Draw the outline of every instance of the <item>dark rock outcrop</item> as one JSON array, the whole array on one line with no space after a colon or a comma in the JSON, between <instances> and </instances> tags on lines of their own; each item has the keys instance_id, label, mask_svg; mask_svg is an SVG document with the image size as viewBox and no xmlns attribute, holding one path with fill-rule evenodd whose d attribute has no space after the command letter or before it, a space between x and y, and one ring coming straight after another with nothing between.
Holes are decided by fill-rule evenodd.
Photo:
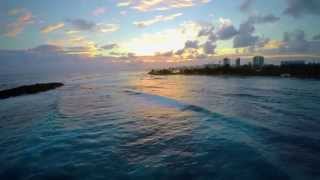
<instances>
[{"instance_id":1,"label":"dark rock outcrop","mask_svg":"<svg viewBox=\"0 0 320 180\"><path fill-rule=\"evenodd\" d=\"M55 82L51 83L45 83L29 85L20 86L15 88L4 90L0 91L0 99L5 99L10 97L14 97L23 95L34 94L47 91L54 89L55 89L64 85L63 83Z\"/></svg>"}]
</instances>

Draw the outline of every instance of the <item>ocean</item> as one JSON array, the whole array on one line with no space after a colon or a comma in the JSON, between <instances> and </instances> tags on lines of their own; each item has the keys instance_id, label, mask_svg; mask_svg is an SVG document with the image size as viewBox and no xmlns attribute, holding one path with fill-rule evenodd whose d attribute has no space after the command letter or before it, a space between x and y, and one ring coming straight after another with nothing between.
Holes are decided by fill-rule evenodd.
<instances>
[{"instance_id":1,"label":"ocean","mask_svg":"<svg viewBox=\"0 0 320 180\"><path fill-rule=\"evenodd\" d=\"M0 180L31 179L106 179L110 180L127 179L152 180L164 179L175 180L205 180L209 179L222 180L236 179L247 180L284 180L288 179L299 180L311 180L320 179L320 81L308 79L258 77L202 76L152 76L144 72L123 71L110 73L62 74L54 76L43 74L19 74L0 77L0 89L38 82L62 81L66 85L58 89L42 93L0 100Z\"/></svg>"}]
</instances>

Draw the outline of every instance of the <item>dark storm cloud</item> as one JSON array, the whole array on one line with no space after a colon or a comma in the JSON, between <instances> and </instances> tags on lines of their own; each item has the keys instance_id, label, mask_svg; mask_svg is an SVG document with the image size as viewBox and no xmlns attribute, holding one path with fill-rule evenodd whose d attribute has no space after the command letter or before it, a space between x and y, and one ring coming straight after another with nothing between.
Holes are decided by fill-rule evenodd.
<instances>
[{"instance_id":1,"label":"dark storm cloud","mask_svg":"<svg viewBox=\"0 0 320 180\"><path fill-rule=\"evenodd\" d=\"M272 23L276 22L280 20L280 18L275 16L276 15L270 14L266 15L253 15L248 18L248 22L252 23L253 24L257 24Z\"/></svg>"},{"instance_id":2,"label":"dark storm cloud","mask_svg":"<svg viewBox=\"0 0 320 180\"><path fill-rule=\"evenodd\" d=\"M252 6L255 1L256 0L243 0L240 6L240 10L243 12L246 12L250 10Z\"/></svg>"},{"instance_id":3,"label":"dark storm cloud","mask_svg":"<svg viewBox=\"0 0 320 180\"><path fill-rule=\"evenodd\" d=\"M318 0L286 0L287 2L287 7L284 12L284 13L293 17L298 18L303 16L307 14L320 15L320 1Z\"/></svg>"}]
</instances>

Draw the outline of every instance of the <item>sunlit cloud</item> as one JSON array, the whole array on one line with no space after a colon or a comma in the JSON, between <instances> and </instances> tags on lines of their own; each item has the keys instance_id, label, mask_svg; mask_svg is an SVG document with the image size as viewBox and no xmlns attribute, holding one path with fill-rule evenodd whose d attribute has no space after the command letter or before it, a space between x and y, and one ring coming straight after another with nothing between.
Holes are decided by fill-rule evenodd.
<instances>
[{"instance_id":1,"label":"sunlit cloud","mask_svg":"<svg viewBox=\"0 0 320 180\"><path fill-rule=\"evenodd\" d=\"M156 16L152 19L141 21L137 21L133 22L134 26L135 24L136 26L141 28L150 26L157 23L162 22L173 20L178 17L182 15L182 13L178 13L174 14L166 16L162 15Z\"/></svg>"},{"instance_id":2,"label":"sunlit cloud","mask_svg":"<svg viewBox=\"0 0 320 180\"><path fill-rule=\"evenodd\" d=\"M124 7L128 6L132 8L133 9L144 12L147 11L153 11L151 10L162 11L177 8L182 8L191 7L200 4L205 4L210 2L210 0L134 0L130 1L126 1L118 3L118 7Z\"/></svg>"},{"instance_id":3,"label":"sunlit cloud","mask_svg":"<svg viewBox=\"0 0 320 180\"><path fill-rule=\"evenodd\" d=\"M65 26L64 23L56 23L58 24L54 24L43 27L41 30L42 33L48 33L59 30L60 29L64 27Z\"/></svg>"},{"instance_id":4,"label":"sunlit cloud","mask_svg":"<svg viewBox=\"0 0 320 180\"><path fill-rule=\"evenodd\" d=\"M119 30L120 26L117 24L107 24L99 23L101 24L97 24L97 29L98 31L103 33L114 32L118 30Z\"/></svg>"},{"instance_id":5,"label":"sunlit cloud","mask_svg":"<svg viewBox=\"0 0 320 180\"><path fill-rule=\"evenodd\" d=\"M2 38L1 48L6 49L33 48L28 46L43 44L62 46L64 51L71 54L76 53L94 56L111 56L128 57L133 53L137 56L157 56L175 58L196 58L234 55L267 54L319 54L320 44L320 32L314 27L318 27L319 22L314 20L320 15L320 3L316 0L305 1L297 0L272 1L270 6L262 6L263 0L213 1L209 4L210 0L118 0L113 3L102 3L102 1L86 0L81 1L86 8L77 8L75 14L67 12L54 13L51 9L54 3L48 1L42 6L37 6L37 2L33 1L28 2L28 9L22 7L10 0L6 0L7 5L2 8L5 12L1 13L0 27L0 34ZM68 3L64 11L69 10L74 3ZM190 22L180 24L182 20ZM11 6L15 9L5 9Z\"/></svg>"},{"instance_id":6,"label":"sunlit cloud","mask_svg":"<svg viewBox=\"0 0 320 180\"><path fill-rule=\"evenodd\" d=\"M8 24L7 23L6 30L6 31L4 35L8 37L14 37L21 33L27 25L32 24L33 22L33 16L31 12L24 9L16 9L9 11L8 15L16 17L16 19L15 21Z\"/></svg>"},{"instance_id":7,"label":"sunlit cloud","mask_svg":"<svg viewBox=\"0 0 320 180\"><path fill-rule=\"evenodd\" d=\"M170 29L165 30L154 33L145 33L138 37L132 39L126 42L121 43L121 46L131 52L135 52L138 55L152 55L156 52L164 53L169 50L173 50L175 51L184 47L186 41L188 40L197 39L198 31L202 28L198 23L192 22L188 22L181 24L178 28Z\"/></svg>"},{"instance_id":8,"label":"sunlit cloud","mask_svg":"<svg viewBox=\"0 0 320 180\"><path fill-rule=\"evenodd\" d=\"M69 35L76 34L80 32L81 31L71 30L67 30L65 33Z\"/></svg>"},{"instance_id":9,"label":"sunlit cloud","mask_svg":"<svg viewBox=\"0 0 320 180\"><path fill-rule=\"evenodd\" d=\"M91 57L100 56L115 56L119 57L123 55L127 57L128 55L128 51L124 51L120 49L119 45L114 43L108 44L102 45L104 46L99 46L95 41L91 40L87 37L79 35L71 35L66 37L58 39L51 40L46 43L47 44L52 46L63 47L64 53L66 54L70 54L87 56ZM117 55L113 54L117 53Z\"/></svg>"},{"instance_id":10,"label":"sunlit cloud","mask_svg":"<svg viewBox=\"0 0 320 180\"><path fill-rule=\"evenodd\" d=\"M125 7L130 5L131 3L131 1L125 1L117 3L117 6L120 7Z\"/></svg>"},{"instance_id":11,"label":"sunlit cloud","mask_svg":"<svg viewBox=\"0 0 320 180\"><path fill-rule=\"evenodd\" d=\"M265 44L263 48L268 49L278 49L282 47L283 47L284 43L283 41L275 40L270 40L269 42Z\"/></svg>"}]
</instances>

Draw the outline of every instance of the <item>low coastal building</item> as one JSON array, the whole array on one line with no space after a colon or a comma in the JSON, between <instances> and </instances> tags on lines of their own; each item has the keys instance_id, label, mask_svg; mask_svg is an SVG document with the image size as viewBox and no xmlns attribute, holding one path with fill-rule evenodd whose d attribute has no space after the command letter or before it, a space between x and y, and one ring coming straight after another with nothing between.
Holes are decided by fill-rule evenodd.
<instances>
[{"instance_id":1,"label":"low coastal building","mask_svg":"<svg viewBox=\"0 0 320 180\"><path fill-rule=\"evenodd\" d=\"M303 60L291 60L289 61L281 61L281 66L297 66L304 65L307 63Z\"/></svg>"}]
</instances>

